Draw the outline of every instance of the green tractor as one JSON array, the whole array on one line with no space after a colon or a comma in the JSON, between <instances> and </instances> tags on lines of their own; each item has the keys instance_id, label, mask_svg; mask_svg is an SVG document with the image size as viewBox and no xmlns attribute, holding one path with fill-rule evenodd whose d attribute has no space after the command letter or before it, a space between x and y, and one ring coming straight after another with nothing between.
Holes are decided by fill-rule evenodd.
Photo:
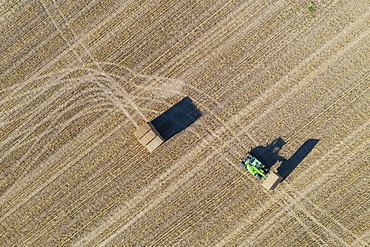
<instances>
[{"instance_id":1,"label":"green tractor","mask_svg":"<svg viewBox=\"0 0 370 247\"><path fill-rule=\"evenodd\" d=\"M246 169L255 177L259 180L261 180L262 176L265 180L268 176L267 177L268 170L262 162L261 162L249 153L248 154L247 152L246 157L243 157L240 163L241 166Z\"/></svg>"}]
</instances>

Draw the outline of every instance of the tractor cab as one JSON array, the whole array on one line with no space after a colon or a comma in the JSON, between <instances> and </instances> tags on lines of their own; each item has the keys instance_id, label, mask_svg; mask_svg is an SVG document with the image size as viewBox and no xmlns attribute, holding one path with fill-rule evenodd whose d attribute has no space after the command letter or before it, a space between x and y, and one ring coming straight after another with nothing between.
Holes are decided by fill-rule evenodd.
<instances>
[{"instance_id":1,"label":"tractor cab","mask_svg":"<svg viewBox=\"0 0 370 247\"><path fill-rule=\"evenodd\" d=\"M259 180L263 179L262 184L265 189L269 190L273 190L277 185L279 183L283 180L283 177L276 173L268 170L262 162L261 162L255 157L249 153L248 154L247 152L246 157L243 157L240 163L241 166L246 169L255 177Z\"/></svg>"},{"instance_id":2,"label":"tractor cab","mask_svg":"<svg viewBox=\"0 0 370 247\"><path fill-rule=\"evenodd\" d=\"M243 157L240 164L243 168L245 168L255 177L260 180L262 177L266 179L268 170L264 167L266 166L256 158L250 154L248 153L247 152L246 157Z\"/></svg>"}]
</instances>

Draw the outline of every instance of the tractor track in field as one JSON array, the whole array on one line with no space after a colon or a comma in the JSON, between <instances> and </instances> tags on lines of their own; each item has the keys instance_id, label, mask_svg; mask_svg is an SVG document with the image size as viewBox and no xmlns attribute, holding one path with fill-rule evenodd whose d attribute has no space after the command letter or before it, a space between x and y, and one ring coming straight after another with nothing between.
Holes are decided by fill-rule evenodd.
<instances>
[{"instance_id":1,"label":"tractor track in field","mask_svg":"<svg viewBox=\"0 0 370 247\"><path fill-rule=\"evenodd\" d=\"M164 180L166 177L174 172L174 168L175 170L179 169L178 167L174 166L173 167L169 169L169 170L162 174L157 182L153 181L153 183L149 186L147 187L155 188L155 186L154 185L160 181ZM186 157L192 157L194 156L193 152L199 152L199 150L195 149L193 149L193 150L189 152L178 161L179 162L181 163L181 160L186 160ZM148 207L152 208L151 205L152 204L150 204L145 207L145 211ZM211 155L210 156L216 155L214 154L216 153L214 150ZM200 145L203 147L207 147L207 145ZM204 142L205 141L205 137L201 140ZM199 170L199 166L198 168L193 168L194 171L194 169ZM165 193L165 195L169 195L171 193ZM221 146L225 146L228 144L226 143ZM118 215L122 215L122 213L118 213ZM208 161L211 158L207 158ZM196 172L192 172L193 175ZM143 196L139 196L140 199ZM202 162L205 163L206 163L206 161ZM147 191L144 192L148 193ZM120 226L116 227L119 228L119 227ZM180 172L182 171L181 169ZM187 175L188 176L189 172ZM136 201L135 199L134 201Z\"/></svg>"},{"instance_id":2,"label":"tractor track in field","mask_svg":"<svg viewBox=\"0 0 370 247\"><path fill-rule=\"evenodd\" d=\"M327 217L327 212L326 212L310 200L300 199L300 202L303 202L304 204L302 208L305 209L309 210L311 215L319 221L320 221L324 222L321 224L329 224L326 222L330 222L332 226L333 225L340 229L340 235L348 234L352 236L352 237L360 242L362 242L362 244L366 245L366 243L360 240L358 240L359 238L346 227L342 224L338 222L339 219L337 220L332 217ZM284 189L289 191L290 192L285 192L288 196L292 197L295 201L294 197L293 197L288 194L295 194L294 189L289 183L286 183Z\"/></svg>"},{"instance_id":3,"label":"tractor track in field","mask_svg":"<svg viewBox=\"0 0 370 247\"><path fill-rule=\"evenodd\" d=\"M348 136L346 140L344 140L340 143L338 143L335 147L331 149L333 151L327 153L319 159L316 163L321 163L322 160L326 160L328 156L329 156L333 153L339 153L342 155L337 156L334 163L338 164L330 169L331 170L326 171L324 175L317 179L311 184L315 185L308 188L299 193L294 199L295 201L299 201L303 199L309 193L322 184L326 177L325 174L330 174L337 169L340 164L338 161L348 153L347 150L342 150L342 152L335 151L335 148L343 146L343 143L347 143L349 139L355 139L362 130L368 126L370 122L368 121L363 127L354 131ZM259 228L258 232L253 233L253 235L248 236L249 239L253 239L257 236L273 223L272 220L279 218L283 214L287 212L292 205L293 204L289 204L289 209L285 208L271 218L265 223L265 227ZM222 241L218 246L223 246L235 236L241 233L244 229L244 223L239 229L238 227L236 233L233 232L232 236L228 237L227 239ZM364 145L368 145L369 142L365 142L354 150L360 150ZM256 210L256 215L260 215L262 210ZM272 198L272 202L276 199ZM311 171L306 171L309 172Z\"/></svg>"},{"instance_id":4,"label":"tractor track in field","mask_svg":"<svg viewBox=\"0 0 370 247\"><path fill-rule=\"evenodd\" d=\"M72 4L55 0L39 0L12 6L7 4L0 28L4 33L0 47L5 53L1 54L0 125L0 163L4 164L0 171L1 245L13 246L56 245L89 246L121 245L144 246L208 246L243 245L367 246L369 239L368 222L369 210L357 211L368 206L366 186L369 140L369 65L369 6L367 1L317 0L312 2L259 0L248 4L242 1L227 0L212 2L182 1L178 2L160 1L83 0ZM318 141L274 192L266 192L247 172L237 165L237 159L250 148L264 148L263 144L279 137L285 141L278 156L297 158L309 139ZM151 154L134 138L133 131L143 122L155 118L184 97L189 97L202 114L192 125L178 133ZM352 164L353 172L349 173L343 164ZM354 158L364 162L353 163Z\"/></svg>"},{"instance_id":5,"label":"tractor track in field","mask_svg":"<svg viewBox=\"0 0 370 247\"><path fill-rule=\"evenodd\" d=\"M120 100L115 97L115 95L109 92L118 92L125 97L120 99L124 99L130 106L134 108L139 115L145 119L145 117L131 100L129 95L120 87L116 85L115 86L115 81L107 75L103 73L103 75L108 77L109 81L109 85L106 85L102 84L109 90L107 95L117 106L121 111L125 113L126 116L130 119L133 124L137 127L135 120L130 116L126 109L122 108L120 104ZM64 17L60 11L58 11L59 14L65 23L67 28L71 33L75 43L79 44L87 54L87 55L94 65L98 67L101 72L102 70L98 63L96 63L89 50L77 39L77 35L75 33L70 27L67 21ZM56 22L54 20L52 16L48 13L49 16L55 26L62 37L63 37L63 33ZM76 52L76 56L80 59L82 64L85 65L79 55ZM68 47L71 47L71 44L64 38L65 42L67 43ZM46 9L44 5L42 6Z\"/></svg>"},{"instance_id":6,"label":"tractor track in field","mask_svg":"<svg viewBox=\"0 0 370 247\"><path fill-rule=\"evenodd\" d=\"M43 173L41 178L47 177L50 177L47 179L45 178L46 180L43 185L39 186L28 187L28 189L23 191L22 192L20 196L19 194L16 198L12 198L13 202L10 206L9 203L7 208L3 208L4 211L0 220L1 221L12 213L29 199L37 193L43 189L51 182L63 172L71 166L74 162L70 161L69 165L65 166L57 172L55 174L55 170L48 169L52 170L47 173ZM86 149L85 151L81 153L78 157L82 157L86 154ZM95 146L99 144L102 140L103 139L99 139L95 144ZM94 146L90 146L87 150L91 150ZM108 134L104 136L108 136L112 134L113 133ZM67 161L71 160L67 158ZM32 193L29 192L32 191ZM89 137L92 138L94 137ZM27 195L29 196L24 196Z\"/></svg>"},{"instance_id":7,"label":"tractor track in field","mask_svg":"<svg viewBox=\"0 0 370 247\"><path fill-rule=\"evenodd\" d=\"M39 143L43 143L45 138L47 140L49 135L55 136L61 133L66 129L64 128L59 131L57 131L54 126L54 128L49 129L49 131L45 131L40 135L33 137L32 138L27 136L27 140L23 140L23 141L22 145L26 145L29 143L33 143L37 145ZM15 164L8 168L9 170L9 168L15 172L19 169L19 168L22 163L22 169L24 169L24 163L27 163L27 160L30 159L30 153L33 152L33 159L37 159L42 155L42 151L39 155L35 155L35 150L29 149L29 150L25 152L22 156L18 158L18 160ZM71 123L75 121L77 119L84 116L87 113L83 112L81 114L77 114L77 118L68 121L65 123ZM13 150L7 150L4 157L7 161L9 155L13 154ZM102 112L102 110L98 110L94 109L96 110L92 110L88 113L98 113ZM41 151L40 149L37 151ZM89 110L89 108L86 109ZM34 133L31 134L34 135ZM12 145L14 145L13 142Z\"/></svg>"}]
</instances>

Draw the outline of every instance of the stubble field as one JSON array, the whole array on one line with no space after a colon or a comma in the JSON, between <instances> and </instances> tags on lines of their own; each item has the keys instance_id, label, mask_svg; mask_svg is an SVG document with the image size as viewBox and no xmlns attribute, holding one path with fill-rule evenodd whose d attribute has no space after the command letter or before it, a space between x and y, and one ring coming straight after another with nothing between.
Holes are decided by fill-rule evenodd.
<instances>
[{"instance_id":1,"label":"stubble field","mask_svg":"<svg viewBox=\"0 0 370 247\"><path fill-rule=\"evenodd\" d=\"M87 0L83 1L33 0L27 1L6 1L0 9L0 208L0 246L368 246L370 242L370 186L370 116L370 5L367 0L287 1L283 0L233 1L228 0L208 1L149 1ZM203 114L199 119L150 153L136 140L133 132L146 121L151 121L185 97L189 97ZM284 141L278 155L294 165L282 183L272 192L265 191L261 184L238 165L240 157L252 148L265 148L279 138ZM310 149L304 144L310 140L317 140Z\"/></svg>"}]
</instances>

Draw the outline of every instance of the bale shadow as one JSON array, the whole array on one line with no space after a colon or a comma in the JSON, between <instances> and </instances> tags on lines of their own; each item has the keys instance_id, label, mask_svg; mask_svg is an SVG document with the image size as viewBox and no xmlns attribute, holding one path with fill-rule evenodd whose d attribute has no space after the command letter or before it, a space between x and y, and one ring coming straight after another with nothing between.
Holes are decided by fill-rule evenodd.
<instances>
[{"instance_id":1,"label":"bale shadow","mask_svg":"<svg viewBox=\"0 0 370 247\"><path fill-rule=\"evenodd\" d=\"M284 181L291 173L313 149L319 141L318 139L308 139L302 146L287 160L282 160L282 164L277 168L278 174L282 176Z\"/></svg>"},{"instance_id":2,"label":"bale shadow","mask_svg":"<svg viewBox=\"0 0 370 247\"><path fill-rule=\"evenodd\" d=\"M157 117L153 120L151 122L156 129L159 133L164 139L166 141L172 137L188 127L198 119L202 114L200 110L194 105L193 101L188 97L186 97L174 105L169 109Z\"/></svg>"},{"instance_id":3,"label":"bale shadow","mask_svg":"<svg viewBox=\"0 0 370 247\"><path fill-rule=\"evenodd\" d=\"M279 137L271 142L270 144L266 144L266 146L258 146L252 149L249 153L256 157L259 160L264 164L267 169L269 169L278 161L286 160L284 158L278 155L278 153L285 144L286 143L283 139Z\"/></svg>"}]
</instances>

